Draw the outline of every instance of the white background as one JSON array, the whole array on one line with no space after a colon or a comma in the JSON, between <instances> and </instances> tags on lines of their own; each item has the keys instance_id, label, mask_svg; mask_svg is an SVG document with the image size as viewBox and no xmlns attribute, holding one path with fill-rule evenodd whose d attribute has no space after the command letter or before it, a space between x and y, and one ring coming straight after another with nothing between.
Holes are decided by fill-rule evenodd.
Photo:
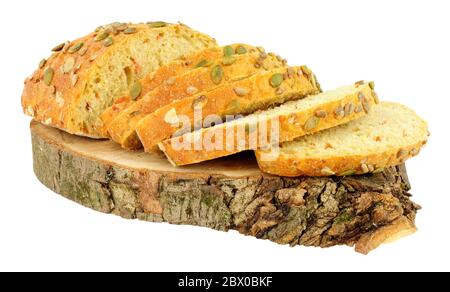
<instances>
[{"instance_id":1,"label":"white background","mask_svg":"<svg viewBox=\"0 0 450 292\"><path fill-rule=\"evenodd\" d=\"M450 94L448 88L450 80L449 7L448 1L243 1L66 1L15 1L2 1L0 12L1 31L0 78L1 89L0 198L0 270L137 270L160 271L356 271L450 270L450 205L448 143ZM376 81L377 91L382 99L402 102L414 109L428 121L432 135L421 155L409 161L408 166L414 200L423 206L417 217L418 233L393 244L383 246L364 257L346 246L326 249L282 246L240 235L236 232L224 233L196 227L129 221L95 212L64 199L48 190L38 182L33 173L28 118L21 113L20 98L24 80L55 44L86 34L100 25L116 21L146 21L150 20L181 21L216 38L220 44L239 42L260 45L287 58L291 64L307 64L317 75L325 90L362 79Z\"/></svg>"}]
</instances>

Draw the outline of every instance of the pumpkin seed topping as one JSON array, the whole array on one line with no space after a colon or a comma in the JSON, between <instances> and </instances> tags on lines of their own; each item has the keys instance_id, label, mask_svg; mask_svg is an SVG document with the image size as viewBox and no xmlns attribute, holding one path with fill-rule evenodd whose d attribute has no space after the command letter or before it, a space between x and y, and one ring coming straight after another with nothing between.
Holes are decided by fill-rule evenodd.
<instances>
[{"instance_id":1,"label":"pumpkin seed topping","mask_svg":"<svg viewBox=\"0 0 450 292\"><path fill-rule=\"evenodd\" d=\"M108 47L112 45L113 43L113 38L109 36L110 37L107 37L104 41L104 43L103 43L105 47Z\"/></svg>"},{"instance_id":2,"label":"pumpkin seed topping","mask_svg":"<svg viewBox=\"0 0 450 292\"><path fill-rule=\"evenodd\" d=\"M39 63L38 68L41 69L44 67L47 61L46 59L42 59Z\"/></svg>"},{"instance_id":3,"label":"pumpkin seed topping","mask_svg":"<svg viewBox=\"0 0 450 292\"><path fill-rule=\"evenodd\" d=\"M270 79L270 85L275 88L280 86L284 80L283 74L277 73L273 75L272 76Z\"/></svg>"},{"instance_id":4,"label":"pumpkin seed topping","mask_svg":"<svg viewBox=\"0 0 450 292\"><path fill-rule=\"evenodd\" d=\"M370 81L368 84L371 89L374 90L374 87L375 85L373 81Z\"/></svg>"},{"instance_id":5,"label":"pumpkin seed topping","mask_svg":"<svg viewBox=\"0 0 450 292\"><path fill-rule=\"evenodd\" d=\"M51 51L56 52L61 51L64 47L66 43L65 42L60 44L59 44L53 48L52 49Z\"/></svg>"},{"instance_id":6,"label":"pumpkin seed topping","mask_svg":"<svg viewBox=\"0 0 450 292\"><path fill-rule=\"evenodd\" d=\"M129 27L123 30L124 35L125 34L133 34L137 32L137 29L133 27Z\"/></svg>"},{"instance_id":7,"label":"pumpkin seed topping","mask_svg":"<svg viewBox=\"0 0 450 292\"><path fill-rule=\"evenodd\" d=\"M74 57L70 57L65 60L65 61L62 68L63 73L69 73L73 68L75 64L75 59Z\"/></svg>"},{"instance_id":8,"label":"pumpkin seed topping","mask_svg":"<svg viewBox=\"0 0 450 292\"><path fill-rule=\"evenodd\" d=\"M227 56L229 57L224 57L222 63L223 65L228 66L233 64L234 62L235 64L236 58L232 56Z\"/></svg>"},{"instance_id":9,"label":"pumpkin seed topping","mask_svg":"<svg viewBox=\"0 0 450 292\"><path fill-rule=\"evenodd\" d=\"M43 80L46 85L49 86L51 84L54 74L54 70L50 67L48 67L44 72Z\"/></svg>"},{"instance_id":10,"label":"pumpkin seed topping","mask_svg":"<svg viewBox=\"0 0 450 292\"><path fill-rule=\"evenodd\" d=\"M68 49L68 53L72 54L78 51L83 47L84 43L83 42L79 42L81 43L78 43L72 46Z\"/></svg>"},{"instance_id":11,"label":"pumpkin seed topping","mask_svg":"<svg viewBox=\"0 0 450 292\"><path fill-rule=\"evenodd\" d=\"M215 85L220 84L221 80L222 82L223 76L224 75L223 68L219 65L217 65L213 67L211 71L211 79Z\"/></svg>"},{"instance_id":12,"label":"pumpkin seed topping","mask_svg":"<svg viewBox=\"0 0 450 292\"><path fill-rule=\"evenodd\" d=\"M168 24L166 22L162 21L156 21L154 22L149 22L148 25L150 28L157 28L164 27Z\"/></svg>"},{"instance_id":13,"label":"pumpkin seed topping","mask_svg":"<svg viewBox=\"0 0 450 292\"><path fill-rule=\"evenodd\" d=\"M326 175L328 176L333 175L336 173L334 172L328 167L324 167L321 171L321 174Z\"/></svg>"},{"instance_id":14,"label":"pumpkin seed topping","mask_svg":"<svg viewBox=\"0 0 450 292\"><path fill-rule=\"evenodd\" d=\"M142 87L139 81L135 81L132 85L130 89L130 97L134 100L136 100L140 95L142 91Z\"/></svg>"},{"instance_id":15,"label":"pumpkin seed topping","mask_svg":"<svg viewBox=\"0 0 450 292\"><path fill-rule=\"evenodd\" d=\"M105 31L101 32L95 36L94 41L98 42L101 41L105 40L109 35L109 33Z\"/></svg>"},{"instance_id":16,"label":"pumpkin seed topping","mask_svg":"<svg viewBox=\"0 0 450 292\"><path fill-rule=\"evenodd\" d=\"M257 46L259 47L256 47L259 52L261 53L265 53L265 49L261 46Z\"/></svg>"},{"instance_id":17,"label":"pumpkin seed topping","mask_svg":"<svg viewBox=\"0 0 450 292\"><path fill-rule=\"evenodd\" d=\"M348 170L341 173L340 176L350 176L355 174L356 172L356 170L350 169L352 170Z\"/></svg>"},{"instance_id":18,"label":"pumpkin seed topping","mask_svg":"<svg viewBox=\"0 0 450 292\"><path fill-rule=\"evenodd\" d=\"M382 167L378 168L377 168L371 173L375 174L380 173L384 171L384 168Z\"/></svg>"},{"instance_id":19,"label":"pumpkin seed topping","mask_svg":"<svg viewBox=\"0 0 450 292\"><path fill-rule=\"evenodd\" d=\"M247 52L247 50L244 46L240 45L236 47L236 53L239 54L246 54Z\"/></svg>"},{"instance_id":20,"label":"pumpkin seed topping","mask_svg":"<svg viewBox=\"0 0 450 292\"><path fill-rule=\"evenodd\" d=\"M229 57L233 55L234 53L234 51L232 47L230 46L225 46L223 49L223 56L225 57Z\"/></svg>"}]
</instances>

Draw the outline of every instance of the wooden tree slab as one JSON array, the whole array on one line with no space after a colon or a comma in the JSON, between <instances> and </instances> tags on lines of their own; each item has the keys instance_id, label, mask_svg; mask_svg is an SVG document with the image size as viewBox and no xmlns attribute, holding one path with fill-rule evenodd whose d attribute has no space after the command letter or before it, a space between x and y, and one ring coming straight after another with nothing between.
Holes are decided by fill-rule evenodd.
<instances>
[{"instance_id":1,"label":"wooden tree slab","mask_svg":"<svg viewBox=\"0 0 450 292\"><path fill-rule=\"evenodd\" d=\"M243 234L284 244L327 247L340 244L355 245L358 252L366 253L386 241L415 231L414 218L419 206L409 200L409 185L404 165L390 168L379 174L360 176L321 178L304 177L292 178L272 176L260 172L251 152L193 166L176 168L170 165L162 155L124 150L112 142L78 137L32 121L31 126L34 169L37 177L45 186L71 200L100 212L116 214L125 218L167 223L197 225L225 231L234 229Z\"/></svg>"}]
</instances>

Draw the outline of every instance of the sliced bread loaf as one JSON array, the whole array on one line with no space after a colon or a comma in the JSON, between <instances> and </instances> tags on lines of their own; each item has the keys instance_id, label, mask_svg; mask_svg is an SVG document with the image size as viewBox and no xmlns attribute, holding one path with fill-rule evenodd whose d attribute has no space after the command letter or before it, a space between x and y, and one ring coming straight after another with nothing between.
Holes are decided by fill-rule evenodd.
<instances>
[{"instance_id":1,"label":"sliced bread loaf","mask_svg":"<svg viewBox=\"0 0 450 292\"><path fill-rule=\"evenodd\" d=\"M118 143L123 147L129 149L134 149L139 148L141 144L136 134L135 129L137 124L141 119L159 108L178 100L194 95L200 92L207 92L228 83L245 78L256 73L282 67L284 63L274 55L256 52L246 54L233 56L221 56L210 62L207 66L191 70L184 74L171 77L160 86L151 91L142 98L121 112L108 124L108 131L112 139Z\"/></svg>"},{"instance_id":2,"label":"sliced bread loaf","mask_svg":"<svg viewBox=\"0 0 450 292\"><path fill-rule=\"evenodd\" d=\"M195 68L210 66L213 61L226 55L228 58L227 62L230 63L234 61L233 54L239 55L246 54L250 52L256 52L257 48L244 44L232 44L224 47L215 47L209 48L195 52L186 56L183 56L161 67L147 75L139 82L141 89L132 91L127 95L120 98L114 101L114 104L104 111L101 116L103 124L103 136L110 136L107 130L109 124L117 115L134 102L165 82L172 83L174 76L181 75Z\"/></svg>"},{"instance_id":3,"label":"sliced bread loaf","mask_svg":"<svg viewBox=\"0 0 450 292\"><path fill-rule=\"evenodd\" d=\"M70 133L97 138L103 137L102 133L100 114L116 100L131 91L140 91L141 86L138 81L159 67L181 56L210 47L217 46L215 40L206 35L197 32L182 24L169 24L162 22L153 22L146 24L136 24L114 23L106 26L100 27L94 32L82 38L53 47L54 54L49 58L41 61L38 68L31 77L26 80L22 98L22 104L24 112L40 122L62 129Z\"/></svg>"},{"instance_id":4,"label":"sliced bread loaf","mask_svg":"<svg viewBox=\"0 0 450 292\"><path fill-rule=\"evenodd\" d=\"M378 100L376 94L373 90L373 83L359 83L343 87L316 95L312 95L300 100L288 102L278 107L250 115L240 119L203 129L164 141L158 144L160 148L174 165L187 165L229 155L246 150L264 149L271 145L293 140L299 137L342 124L358 118L368 113L372 107Z\"/></svg>"},{"instance_id":5,"label":"sliced bread loaf","mask_svg":"<svg viewBox=\"0 0 450 292\"><path fill-rule=\"evenodd\" d=\"M302 98L308 95L320 92L320 88L313 73L303 65L302 67L284 67L256 74L248 78L232 82L208 92L203 92L174 102L157 110L143 118L136 127L136 131L146 151L157 151L159 143L173 136L177 136L202 126L204 120L213 117L223 118L227 115L247 114L292 100Z\"/></svg>"},{"instance_id":6,"label":"sliced bread loaf","mask_svg":"<svg viewBox=\"0 0 450 292\"><path fill-rule=\"evenodd\" d=\"M427 123L408 108L400 104L383 102L378 105L367 115L355 121L311 135L300 138L295 141L283 143L277 156L273 156L267 151L256 151L256 156L261 170L268 173L283 176L328 176L335 175L344 176L349 175L381 172L384 168L400 164L409 158L418 154L422 146L426 143L428 135ZM271 157L276 157L272 160L268 158Z\"/></svg>"}]
</instances>

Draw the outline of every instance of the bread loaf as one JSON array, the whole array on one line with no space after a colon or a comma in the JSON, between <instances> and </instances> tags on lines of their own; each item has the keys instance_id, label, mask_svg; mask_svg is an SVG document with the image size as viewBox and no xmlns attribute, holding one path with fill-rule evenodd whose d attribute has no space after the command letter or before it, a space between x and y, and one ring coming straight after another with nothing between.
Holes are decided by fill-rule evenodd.
<instances>
[{"instance_id":1,"label":"bread loaf","mask_svg":"<svg viewBox=\"0 0 450 292\"><path fill-rule=\"evenodd\" d=\"M248 150L264 149L275 143L291 141L299 137L342 124L361 117L369 112L378 100L377 96L373 89L373 83L358 83L343 87L316 95L312 95L300 100L288 102L278 107L250 115L246 117L212 127L206 128L161 142L159 147L173 164L178 166L196 163L221 157Z\"/></svg>"},{"instance_id":2,"label":"bread loaf","mask_svg":"<svg viewBox=\"0 0 450 292\"><path fill-rule=\"evenodd\" d=\"M401 164L411 157L417 155L422 147L426 143L428 134L427 125L420 117L407 107L396 103L382 102L367 115L355 121L311 135L300 138L295 141L283 143L277 158L271 161L262 159L262 155L267 154L267 151L255 151L259 166L264 172L282 176L326 176L335 175L344 176L349 175L381 172L384 168Z\"/></svg>"},{"instance_id":3,"label":"bread loaf","mask_svg":"<svg viewBox=\"0 0 450 292\"><path fill-rule=\"evenodd\" d=\"M301 67L284 67L256 74L248 78L236 81L208 92L203 92L174 102L157 110L143 118L136 127L136 131L146 151L157 151L159 143L169 138L173 135L180 135L189 131L198 126L193 124L203 124L203 119L213 116L223 118L227 115L247 114L292 100L299 99L311 94L320 93L320 88L313 73L304 66ZM193 120L195 111L200 115L198 121Z\"/></svg>"},{"instance_id":4,"label":"bread loaf","mask_svg":"<svg viewBox=\"0 0 450 292\"><path fill-rule=\"evenodd\" d=\"M103 136L109 136L108 127L111 121L120 113L136 101L140 99L148 93L165 82L171 83L174 77L178 75L182 75L190 70L207 65L209 66L212 61L223 56L225 51L228 55L230 51L239 55L257 51L257 48L244 44L234 44L223 47L215 47L209 48L195 52L186 56L182 56L166 65L162 66L155 71L150 73L141 80L142 90L140 96L133 96L127 95L115 100L114 104L107 109L100 115L103 123ZM228 58L229 62L233 61L233 58Z\"/></svg>"},{"instance_id":5,"label":"bread loaf","mask_svg":"<svg viewBox=\"0 0 450 292\"><path fill-rule=\"evenodd\" d=\"M82 38L59 45L53 49L54 52L50 58L41 61L38 68L31 77L26 80L22 98L22 104L24 112L40 122L62 129L70 133L97 138L103 138L100 114L118 98L127 95L130 91L133 96L139 95L142 90L141 79L159 67L181 56L186 55L198 50L216 46L216 41L208 36L195 31L182 24L169 24L162 22L153 22L145 24L135 24L115 23L102 27Z\"/></svg>"},{"instance_id":6,"label":"bread loaf","mask_svg":"<svg viewBox=\"0 0 450 292\"><path fill-rule=\"evenodd\" d=\"M140 148L141 144L136 134L135 128L138 122L147 115L151 113L159 108L178 100L194 95L200 92L206 92L235 81L241 79L245 78L256 73L278 68L283 67L284 62L278 59L275 55L262 53L253 51L247 54L231 56L225 56L221 55L204 66L199 68L188 71L184 74L170 77L164 81L162 85L149 92L146 96L118 114L108 126L108 131L112 139L125 148L130 149Z\"/></svg>"}]
</instances>

